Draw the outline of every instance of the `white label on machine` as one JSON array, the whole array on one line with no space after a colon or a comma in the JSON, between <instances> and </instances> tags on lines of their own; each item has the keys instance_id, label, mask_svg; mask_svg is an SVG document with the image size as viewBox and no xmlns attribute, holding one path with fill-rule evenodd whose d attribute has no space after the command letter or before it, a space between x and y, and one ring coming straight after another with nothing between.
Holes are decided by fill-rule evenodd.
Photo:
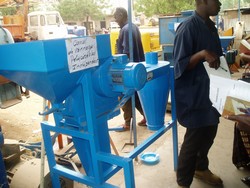
<instances>
[{"instance_id":1,"label":"white label on machine","mask_svg":"<svg viewBox=\"0 0 250 188\"><path fill-rule=\"evenodd\" d=\"M69 71L70 73L75 72L97 66L99 65L99 62L97 48L96 38L90 37L85 37L83 38L74 38L68 39L64 42L66 42L67 55Z\"/></svg>"}]
</instances>

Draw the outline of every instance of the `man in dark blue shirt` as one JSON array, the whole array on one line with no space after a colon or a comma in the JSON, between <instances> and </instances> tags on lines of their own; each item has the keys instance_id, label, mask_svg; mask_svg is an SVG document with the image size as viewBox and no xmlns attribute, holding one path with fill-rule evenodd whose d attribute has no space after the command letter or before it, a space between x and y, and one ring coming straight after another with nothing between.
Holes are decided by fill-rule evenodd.
<instances>
[{"instance_id":1,"label":"man in dark blue shirt","mask_svg":"<svg viewBox=\"0 0 250 188\"><path fill-rule=\"evenodd\" d=\"M115 21L117 22L121 29L119 33L118 39L117 42L117 53L120 54L127 54L129 58L131 58L129 52L129 32L128 17L126 9L122 8L123 7L118 7L115 12L114 15ZM139 30L137 26L134 24L132 24L132 31L133 51L133 59L130 59L131 62L141 62L145 61L145 58L141 39L141 35ZM124 118L125 122L123 126L125 130L129 128L132 116L132 103L130 98L123 106L122 108L124 112ZM143 112L137 92L135 92L135 106L142 116L144 117L144 113ZM137 124L140 126L146 126L146 122L145 118L144 118Z\"/></svg>"},{"instance_id":2,"label":"man in dark blue shirt","mask_svg":"<svg viewBox=\"0 0 250 188\"><path fill-rule=\"evenodd\" d=\"M177 182L180 187L189 187L193 181L193 177L199 178L212 185L222 185L222 180L210 171L208 167L209 166L208 153L216 135L220 115L217 110L213 107L209 97L209 90L210 80L202 62L207 61L210 67L217 69L220 65L219 57L223 54L217 30L214 23L209 17L217 15L220 10L221 3L217 0L196 0L196 9L193 14L180 24L177 29L174 44L173 57L174 55L175 83L175 90L177 117L179 123L186 128L184 139L180 152L179 157L177 173Z\"/></svg>"}]
</instances>

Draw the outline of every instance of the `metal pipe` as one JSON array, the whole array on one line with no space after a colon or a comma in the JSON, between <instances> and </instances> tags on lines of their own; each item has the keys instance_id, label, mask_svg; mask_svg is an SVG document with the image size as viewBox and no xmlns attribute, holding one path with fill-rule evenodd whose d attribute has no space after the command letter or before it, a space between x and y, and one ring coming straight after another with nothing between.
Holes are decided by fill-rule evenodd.
<instances>
[{"instance_id":1,"label":"metal pipe","mask_svg":"<svg viewBox=\"0 0 250 188\"><path fill-rule=\"evenodd\" d=\"M45 159L45 150L43 138L42 136L41 145L41 163L40 167L41 165L40 172L40 188L44 188L44 173L45 163L44 165ZM49 107L50 102L45 99L43 99L43 111L46 111L46 108ZM44 114L42 118L42 121L48 121L48 114Z\"/></svg>"},{"instance_id":2,"label":"metal pipe","mask_svg":"<svg viewBox=\"0 0 250 188\"><path fill-rule=\"evenodd\" d=\"M133 44L132 31L132 5L131 7L132 0L128 0L128 18L129 34L129 58L130 62L134 60L133 48Z\"/></svg>"},{"instance_id":3,"label":"metal pipe","mask_svg":"<svg viewBox=\"0 0 250 188\"><path fill-rule=\"evenodd\" d=\"M238 0L238 20L239 22L241 18L240 17L241 15L240 8L241 4L240 6L240 0Z\"/></svg>"},{"instance_id":4,"label":"metal pipe","mask_svg":"<svg viewBox=\"0 0 250 188\"><path fill-rule=\"evenodd\" d=\"M128 0L128 17L129 33L129 58L130 62L132 62L134 61L133 46L133 39L132 18L132 0ZM135 96L134 94L131 98L132 108L132 121L133 135L134 143L134 147L137 147L137 136L136 125L136 121L135 104ZM137 156L136 159L137 161Z\"/></svg>"},{"instance_id":5,"label":"metal pipe","mask_svg":"<svg viewBox=\"0 0 250 188\"><path fill-rule=\"evenodd\" d=\"M174 76L174 68L172 65L170 68L170 79L171 97L171 110L172 120L174 120L172 130L173 148L173 152L174 166L174 170L177 171L178 163L178 150L179 152L178 145L178 129L177 124L176 107L175 99L174 84L175 81Z\"/></svg>"}]
</instances>

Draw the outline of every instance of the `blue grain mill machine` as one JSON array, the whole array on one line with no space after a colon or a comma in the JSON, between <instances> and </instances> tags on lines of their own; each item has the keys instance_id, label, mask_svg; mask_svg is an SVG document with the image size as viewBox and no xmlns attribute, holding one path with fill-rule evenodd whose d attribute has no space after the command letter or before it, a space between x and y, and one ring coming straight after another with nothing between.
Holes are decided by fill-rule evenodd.
<instances>
[{"instance_id":1,"label":"blue grain mill machine","mask_svg":"<svg viewBox=\"0 0 250 188\"><path fill-rule=\"evenodd\" d=\"M160 17L159 20L159 35L160 45L162 45L162 49L163 57L165 61L169 61L171 64L172 66L173 62L173 50L174 44L175 32L179 24L189 16L192 15L193 11L191 10L189 11L184 11L177 15Z\"/></svg>"},{"instance_id":2,"label":"blue grain mill machine","mask_svg":"<svg viewBox=\"0 0 250 188\"><path fill-rule=\"evenodd\" d=\"M53 187L60 188L60 177L64 177L92 187L117 187L107 182L108 179L122 169L124 170L124 178L126 187L131 188L135 187L135 183L133 165L133 159L168 130L172 127L175 131L173 135L174 145L174 157L175 169L177 162L177 139L175 110L172 110L172 120L165 124L164 119L166 108L168 95L173 85L173 72L168 62L164 61L157 61L157 54L152 53L152 58L148 58L148 62L136 63L129 63L126 55L120 55L112 56L111 51L109 35L100 35L91 37L83 37L68 39L62 39L21 43L0 46L0 55L1 59L0 74L1 74L23 86L50 101L52 105L51 108L46 110L43 115L54 114L55 124L45 121L41 123L43 137L51 175ZM149 129L154 130L154 134L133 150L128 156L124 157L113 155L111 152L109 135L108 120L119 114L119 108L135 91L139 91L139 95L146 117ZM67 135L71 137L78 156L84 169L84 173L70 169L62 165L56 163L53 147L52 133ZM175 106L172 102L172 108Z\"/></svg>"}]
</instances>

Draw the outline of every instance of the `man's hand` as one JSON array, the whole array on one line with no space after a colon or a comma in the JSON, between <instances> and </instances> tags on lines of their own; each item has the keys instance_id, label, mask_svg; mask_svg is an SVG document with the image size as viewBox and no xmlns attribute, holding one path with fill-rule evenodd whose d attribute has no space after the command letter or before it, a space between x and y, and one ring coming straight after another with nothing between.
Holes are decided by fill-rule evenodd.
<instances>
[{"instance_id":1,"label":"man's hand","mask_svg":"<svg viewBox=\"0 0 250 188\"><path fill-rule=\"evenodd\" d=\"M195 54L191 56L190 61L187 67L187 70L189 70L193 69L196 65L202 61L202 62L207 61L209 65L209 67L217 69L220 67L220 60L219 56L215 53L207 50L202 50L200 51Z\"/></svg>"},{"instance_id":2,"label":"man's hand","mask_svg":"<svg viewBox=\"0 0 250 188\"><path fill-rule=\"evenodd\" d=\"M246 114L242 114L238 115L231 115L224 117L227 119L232 120L238 122L237 126L238 126L239 129L248 132L246 133L250 133L250 116Z\"/></svg>"},{"instance_id":3,"label":"man's hand","mask_svg":"<svg viewBox=\"0 0 250 188\"><path fill-rule=\"evenodd\" d=\"M250 116L246 114L241 114L237 115L233 115L225 116L225 118L230 120L237 121L237 122L245 124L249 126L250 128Z\"/></svg>"},{"instance_id":4,"label":"man's hand","mask_svg":"<svg viewBox=\"0 0 250 188\"><path fill-rule=\"evenodd\" d=\"M214 68L217 69L220 67L220 59L217 55L216 53L206 50L203 50L204 56L205 61L207 61L209 65L210 68Z\"/></svg>"}]
</instances>

